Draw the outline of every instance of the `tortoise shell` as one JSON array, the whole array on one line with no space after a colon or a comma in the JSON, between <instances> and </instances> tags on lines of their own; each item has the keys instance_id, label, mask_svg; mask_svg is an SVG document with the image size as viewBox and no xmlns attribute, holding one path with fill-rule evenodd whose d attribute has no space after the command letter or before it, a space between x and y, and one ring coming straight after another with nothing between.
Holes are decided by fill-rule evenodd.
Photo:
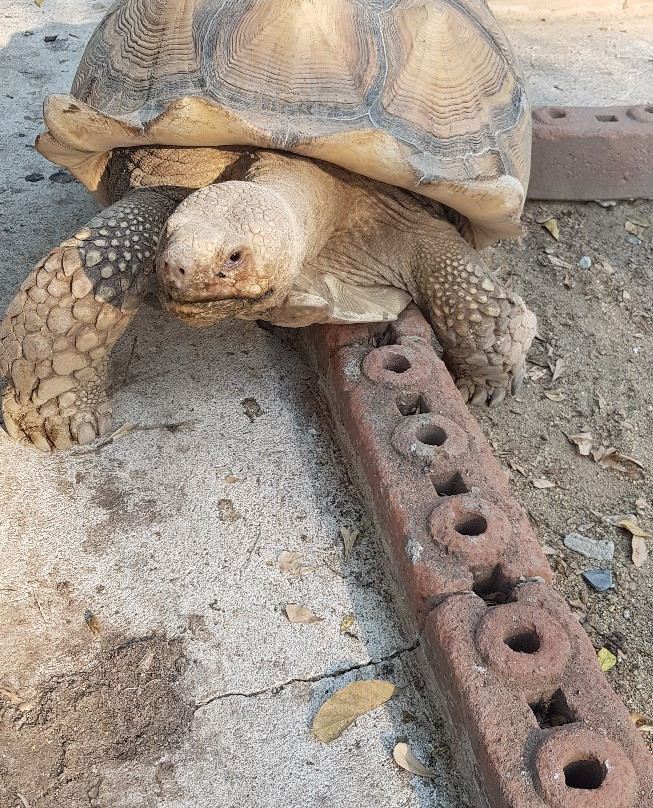
<instances>
[{"instance_id":1,"label":"tortoise shell","mask_svg":"<svg viewBox=\"0 0 653 808\"><path fill-rule=\"evenodd\" d=\"M530 114L523 80L510 47L484 0L131 0L117 0L94 32L83 55L70 94L48 96L43 113L48 131L37 140L38 151L51 160L66 167L103 200L103 173L113 148L147 145L208 146L247 145L288 151L333 163L354 172L430 197L460 212L471 224L472 240L480 244L515 231L523 207L530 165Z\"/></svg>"}]
</instances>

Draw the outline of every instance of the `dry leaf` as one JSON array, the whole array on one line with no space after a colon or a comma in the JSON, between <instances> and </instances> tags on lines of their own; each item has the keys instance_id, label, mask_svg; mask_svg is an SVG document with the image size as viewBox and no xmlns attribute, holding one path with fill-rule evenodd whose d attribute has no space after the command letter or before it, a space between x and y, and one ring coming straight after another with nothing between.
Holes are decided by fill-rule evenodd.
<instances>
[{"instance_id":1,"label":"dry leaf","mask_svg":"<svg viewBox=\"0 0 653 808\"><path fill-rule=\"evenodd\" d=\"M522 466L513 460L508 460L508 465L509 463L510 468L517 472L523 476L527 476L527 473L523 466Z\"/></svg>"},{"instance_id":2,"label":"dry leaf","mask_svg":"<svg viewBox=\"0 0 653 808\"><path fill-rule=\"evenodd\" d=\"M650 538L651 534L643 530L634 522L627 519L623 519L617 522L617 526L622 528L628 531L635 537Z\"/></svg>"},{"instance_id":3,"label":"dry leaf","mask_svg":"<svg viewBox=\"0 0 653 808\"><path fill-rule=\"evenodd\" d=\"M550 400L557 402L563 401L566 397L563 391L559 389L555 390L549 391L544 391L544 395Z\"/></svg>"},{"instance_id":4,"label":"dry leaf","mask_svg":"<svg viewBox=\"0 0 653 808\"><path fill-rule=\"evenodd\" d=\"M547 257L552 265L559 268L572 269L573 267L571 264L563 260L552 254L547 253Z\"/></svg>"},{"instance_id":5,"label":"dry leaf","mask_svg":"<svg viewBox=\"0 0 653 808\"><path fill-rule=\"evenodd\" d=\"M288 603L285 608L285 613L290 623L310 624L320 622L324 620L324 618L317 616L309 609L302 605Z\"/></svg>"},{"instance_id":6,"label":"dry leaf","mask_svg":"<svg viewBox=\"0 0 653 808\"><path fill-rule=\"evenodd\" d=\"M113 441L116 441L124 437L129 434L135 429L135 425L128 422L125 422L118 428L113 432L105 438L103 445L105 445Z\"/></svg>"},{"instance_id":7,"label":"dry leaf","mask_svg":"<svg viewBox=\"0 0 653 808\"><path fill-rule=\"evenodd\" d=\"M35 5L36 5L39 7L43 4L44 0L34 0Z\"/></svg>"},{"instance_id":8,"label":"dry leaf","mask_svg":"<svg viewBox=\"0 0 653 808\"><path fill-rule=\"evenodd\" d=\"M562 376L565 370L565 360L561 358L558 358L555 363L552 373L552 381L556 381L560 376Z\"/></svg>"},{"instance_id":9,"label":"dry leaf","mask_svg":"<svg viewBox=\"0 0 653 808\"><path fill-rule=\"evenodd\" d=\"M381 680L365 680L348 684L339 690L320 707L312 723L311 731L318 740L328 743L336 739L360 716L380 706L393 696L396 691L394 684Z\"/></svg>"},{"instance_id":10,"label":"dry leaf","mask_svg":"<svg viewBox=\"0 0 653 808\"><path fill-rule=\"evenodd\" d=\"M577 446L578 452L581 456L589 456L592 446L592 434L588 432L585 432L574 435L566 435L569 441Z\"/></svg>"},{"instance_id":11,"label":"dry leaf","mask_svg":"<svg viewBox=\"0 0 653 808\"><path fill-rule=\"evenodd\" d=\"M287 551L283 551L278 558L278 563L280 571L292 577L298 578L311 571L312 568L303 565L304 557L302 553Z\"/></svg>"},{"instance_id":12,"label":"dry leaf","mask_svg":"<svg viewBox=\"0 0 653 808\"><path fill-rule=\"evenodd\" d=\"M617 662L617 657L604 647L597 652L597 657L602 671L606 672L615 666Z\"/></svg>"},{"instance_id":13,"label":"dry leaf","mask_svg":"<svg viewBox=\"0 0 653 808\"><path fill-rule=\"evenodd\" d=\"M90 610L86 610L84 614L84 619L90 631L95 635L99 634L101 630L100 622L96 615L91 612Z\"/></svg>"},{"instance_id":14,"label":"dry leaf","mask_svg":"<svg viewBox=\"0 0 653 808\"><path fill-rule=\"evenodd\" d=\"M538 489L546 489L555 487L556 483L548 480L544 478L540 478L538 479L534 479L531 481L533 486Z\"/></svg>"},{"instance_id":15,"label":"dry leaf","mask_svg":"<svg viewBox=\"0 0 653 808\"><path fill-rule=\"evenodd\" d=\"M641 713L633 712L630 717L636 728L642 732L653 732L653 718Z\"/></svg>"},{"instance_id":16,"label":"dry leaf","mask_svg":"<svg viewBox=\"0 0 653 808\"><path fill-rule=\"evenodd\" d=\"M393 758L398 765L402 768L414 775L427 778L433 778L437 774L424 766L414 755L406 743L401 742L396 744L393 750Z\"/></svg>"},{"instance_id":17,"label":"dry leaf","mask_svg":"<svg viewBox=\"0 0 653 808\"><path fill-rule=\"evenodd\" d=\"M345 633L355 622L355 616L352 614L348 614L343 617L339 627L340 633Z\"/></svg>"},{"instance_id":18,"label":"dry leaf","mask_svg":"<svg viewBox=\"0 0 653 808\"><path fill-rule=\"evenodd\" d=\"M347 562L351 555L354 546L360 534L358 530L350 530L343 526L338 529L343 540L344 550L344 561Z\"/></svg>"},{"instance_id":19,"label":"dry leaf","mask_svg":"<svg viewBox=\"0 0 653 808\"><path fill-rule=\"evenodd\" d=\"M601 466L621 471L630 475L641 475L641 472L631 468L626 464L631 464L639 469L644 469L642 462L632 457L620 453L613 447L607 448L602 446L597 449L592 451L592 455L595 461Z\"/></svg>"},{"instance_id":20,"label":"dry leaf","mask_svg":"<svg viewBox=\"0 0 653 808\"><path fill-rule=\"evenodd\" d=\"M226 475L224 479L227 483L231 484L235 483L239 481L239 478L232 475Z\"/></svg>"},{"instance_id":21,"label":"dry leaf","mask_svg":"<svg viewBox=\"0 0 653 808\"><path fill-rule=\"evenodd\" d=\"M555 218L549 218L543 221L538 221L553 237L555 240L559 240L559 229L557 221Z\"/></svg>"},{"instance_id":22,"label":"dry leaf","mask_svg":"<svg viewBox=\"0 0 653 808\"><path fill-rule=\"evenodd\" d=\"M640 568L645 564L648 558L648 551L645 540L641 535L633 535L631 544L632 548L632 560L635 567Z\"/></svg>"},{"instance_id":23,"label":"dry leaf","mask_svg":"<svg viewBox=\"0 0 653 808\"><path fill-rule=\"evenodd\" d=\"M33 709L34 705L21 697L13 688L8 686L0 688L0 698L4 699L14 706L21 712L28 712Z\"/></svg>"},{"instance_id":24,"label":"dry leaf","mask_svg":"<svg viewBox=\"0 0 653 808\"><path fill-rule=\"evenodd\" d=\"M23 808L30 808L30 805L27 799L21 792L17 791L16 790L16 795L20 800L23 806ZM40 1L43 2L43 0Z\"/></svg>"}]
</instances>

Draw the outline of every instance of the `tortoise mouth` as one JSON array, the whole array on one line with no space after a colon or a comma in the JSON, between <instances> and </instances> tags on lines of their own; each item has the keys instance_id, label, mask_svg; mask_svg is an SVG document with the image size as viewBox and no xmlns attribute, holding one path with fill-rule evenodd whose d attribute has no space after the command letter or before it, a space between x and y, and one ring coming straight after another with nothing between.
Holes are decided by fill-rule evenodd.
<instances>
[{"instance_id":1,"label":"tortoise mouth","mask_svg":"<svg viewBox=\"0 0 653 808\"><path fill-rule=\"evenodd\" d=\"M272 288L256 298L231 298L214 300L192 301L185 302L174 299L163 290L159 289L159 299L163 307L174 316L196 327L204 327L229 318L248 319L259 319L263 313L271 308L274 304L273 298L276 291Z\"/></svg>"}]
</instances>

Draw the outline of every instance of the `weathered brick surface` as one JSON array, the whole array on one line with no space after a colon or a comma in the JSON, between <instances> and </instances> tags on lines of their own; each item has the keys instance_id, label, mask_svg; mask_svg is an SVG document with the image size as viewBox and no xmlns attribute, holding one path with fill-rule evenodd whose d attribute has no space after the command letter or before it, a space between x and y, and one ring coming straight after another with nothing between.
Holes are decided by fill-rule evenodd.
<instances>
[{"instance_id":1,"label":"weathered brick surface","mask_svg":"<svg viewBox=\"0 0 653 808\"><path fill-rule=\"evenodd\" d=\"M541 107L533 110L532 168L528 194L530 198L548 200L571 200L653 198L653 103L634 107Z\"/></svg>"},{"instance_id":2,"label":"weathered brick surface","mask_svg":"<svg viewBox=\"0 0 653 808\"><path fill-rule=\"evenodd\" d=\"M407 605L422 632L435 690L457 736L469 788L479 808L634 808L653 807L653 762L625 709L600 672L593 647L564 602L550 589L551 571L523 511L510 494L505 477L433 346L431 329L413 305L391 326L314 327L300 332L320 374L347 452L358 470Z\"/></svg>"}]
</instances>

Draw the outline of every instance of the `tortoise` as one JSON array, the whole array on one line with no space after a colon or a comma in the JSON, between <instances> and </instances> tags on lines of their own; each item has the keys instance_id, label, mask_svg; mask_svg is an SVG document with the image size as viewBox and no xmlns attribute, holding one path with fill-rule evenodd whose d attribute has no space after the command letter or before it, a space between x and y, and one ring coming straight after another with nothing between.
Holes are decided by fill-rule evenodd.
<instances>
[{"instance_id":1,"label":"tortoise","mask_svg":"<svg viewBox=\"0 0 653 808\"><path fill-rule=\"evenodd\" d=\"M39 153L73 172L105 208L37 264L9 306L0 329L0 373L9 379L3 397L4 422L10 436L45 450L88 443L111 429L111 408L105 390L109 354L155 283L164 308L193 326L207 326L229 317L265 320L281 326L394 320L412 298L430 319L448 367L467 402L496 404L522 383L526 353L535 333L535 318L520 297L503 287L476 252L498 238L518 235L530 168L530 113L523 80L508 42L483 0L184 0L116 0L90 38L69 94L49 95L43 108L47 131L36 140Z\"/></svg>"}]
</instances>

